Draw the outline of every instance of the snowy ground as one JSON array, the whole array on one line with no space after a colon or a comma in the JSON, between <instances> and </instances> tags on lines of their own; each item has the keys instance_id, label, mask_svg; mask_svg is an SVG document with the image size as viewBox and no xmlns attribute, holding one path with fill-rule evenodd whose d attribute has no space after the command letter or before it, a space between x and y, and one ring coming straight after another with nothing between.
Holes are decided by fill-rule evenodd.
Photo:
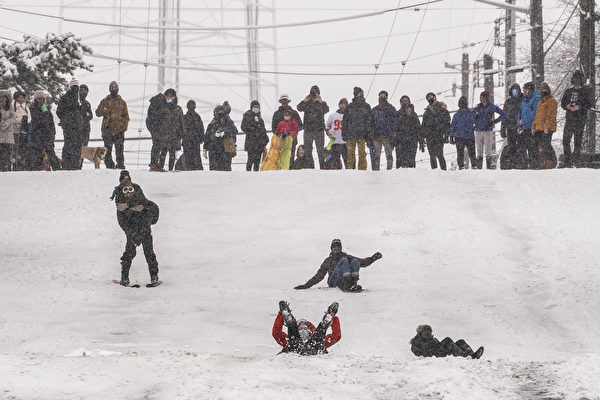
<instances>
[{"instance_id":1,"label":"snowy ground","mask_svg":"<svg viewBox=\"0 0 600 400\"><path fill-rule=\"evenodd\" d=\"M131 170L132 177L161 208L160 220L153 230L163 286L156 288L127 289L109 282L119 276L119 258L126 241L116 222L114 205L109 199L119 173L102 169L76 172L0 173L0 272L0 399L285 399L295 395L327 399L561 399L600 398L600 272L598 266L600 175L592 170L440 172L423 169L394 171L307 171L260 173L183 172L158 174ZM339 301L342 337L327 356L276 355L280 349L270 335L280 299L289 299L295 316L317 321L331 301ZM333 237L340 237L349 253L364 257L381 250L385 258L361 272L361 282L369 292L351 295L332 289L291 290L315 273ZM465 338L472 346L486 346L483 359L420 359L411 355L408 343L418 323L430 323L437 337ZM140 250L132 269L132 280L144 284L150 279Z\"/></svg>"}]
</instances>

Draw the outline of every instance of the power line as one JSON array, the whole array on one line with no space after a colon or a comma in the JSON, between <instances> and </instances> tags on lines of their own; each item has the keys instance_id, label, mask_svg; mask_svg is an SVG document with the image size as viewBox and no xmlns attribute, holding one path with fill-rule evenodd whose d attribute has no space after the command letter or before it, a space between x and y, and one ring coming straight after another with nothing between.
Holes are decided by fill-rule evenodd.
<instances>
[{"instance_id":1,"label":"power line","mask_svg":"<svg viewBox=\"0 0 600 400\"><path fill-rule=\"evenodd\" d=\"M369 94L377 74L378 69L384 56L392 33L394 28L398 13L398 9L395 14L387 36L385 44L378 62L374 67L375 67L375 71L368 89L366 97L368 97ZM399 0L397 5L397 9L400 6L401 0Z\"/></svg>"},{"instance_id":2,"label":"power line","mask_svg":"<svg viewBox=\"0 0 600 400\"><path fill-rule=\"evenodd\" d=\"M193 71L216 72L238 74L247 74L248 72L261 74L278 75L301 76L371 76L372 72L357 72L335 73L309 72L291 72L279 71L261 70L251 71L245 70L223 69L195 66L180 66L169 64L152 62L148 62L130 59L122 59L120 61L125 63L136 64L167 68ZM416 72L404 73L407 75L443 75L458 74L461 72L455 71L443 71L439 72ZM98 54L93 54L89 57L118 61L119 61L118 57L114 57ZM396 76L404 72L389 72L385 73L380 73L380 75L387 75Z\"/></svg>"},{"instance_id":3,"label":"power line","mask_svg":"<svg viewBox=\"0 0 600 400\"><path fill-rule=\"evenodd\" d=\"M54 15L30 11L16 9L0 6L1 10L18 13L61 20L62 21L90 25L102 26L115 28L120 27L128 29L147 30L192 31L190 32L209 31L228 31L254 29L274 29L292 27L315 25L365 18L382 15L391 12L413 8L425 4L440 2L441 0L432 0L430 1L391 9L387 9L374 12L349 16L326 19L322 20L269 25L217 27L187 27L165 26L148 26L144 27L137 25L122 25L70 18Z\"/></svg>"},{"instance_id":4,"label":"power line","mask_svg":"<svg viewBox=\"0 0 600 400\"><path fill-rule=\"evenodd\" d=\"M409 59L416 44L419 35L424 21L424 19L427 13L429 2L425 5L425 9L420 22L418 29L407 57L407 59ZM396 91L401 79L402 75L404 72L407 63L405 62L403 63L402 64L402 70L399 76L398 77L396 84L392 93L391 97L393 97Z\"/></svg>"}]
</instances>

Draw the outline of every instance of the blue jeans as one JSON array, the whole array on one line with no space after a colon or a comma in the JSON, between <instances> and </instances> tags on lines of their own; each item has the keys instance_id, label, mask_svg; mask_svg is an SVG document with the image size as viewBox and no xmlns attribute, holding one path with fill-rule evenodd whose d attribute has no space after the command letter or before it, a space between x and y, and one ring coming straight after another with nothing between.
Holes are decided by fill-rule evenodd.
<instances>
[{"instance_id":1,"label":"blue jeans","mask_svg":"<svg viewBox=\"0 0 600 400\"><path fill-rule=\"evenodd\" d=\"M346 257L340 259L331 275L329 276L328 281L328 287L341 287L344 277L349 275L354 276L359 276L360 263L359 259L354 258L350 263Z\"/></svg>"}]
</instances>

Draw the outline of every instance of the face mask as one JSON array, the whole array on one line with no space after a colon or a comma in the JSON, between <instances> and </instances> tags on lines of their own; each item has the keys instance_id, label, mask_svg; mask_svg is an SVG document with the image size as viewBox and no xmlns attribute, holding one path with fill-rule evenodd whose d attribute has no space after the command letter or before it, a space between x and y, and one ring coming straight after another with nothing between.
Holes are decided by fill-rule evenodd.
<instances>
[{"instance_id":1,"label":"face mask","mask_svg":"<svg viewBox=\"0 0 600 400\"><path fill-rule=\"evenodd\" d=\"M519 89L515 88L514 87L511 91L512 97L516 98L519 97L520 93Z\"/></svg>"},{"instance_id":2,"label":"face mask","mask_svg":"<svg viewBox=\"0 0 600 400\"><path fill-rule=\"evenodd\" d=\"M550 92L548 91L541 91L540 93L542 97L550 95Z\"/></svg>"},{"instance_id":3,"label":"face mask","mask_svg":"<svg viewBox=\"0 0 600 400\"><path fill-rule=\"evenodd\" d=\"M575 86L583 86L583 84L580 79L572 79L571 82L572 85Z\"/></svg>"},{"instance_id":4,"label":"face mask","mask_svg":"<svg viewBox=\"0 0 600 400\"><path fill-rule=\"evenodd\" d=\"M45 103L43 103L41 107L41 109L43 112L47 112L48 110L48 109Z\"/></svg>"},{"instance_id":5,"label":"face mask","mask_svg":"<svg viewBox=\"0 0 600 400\"><path fill-rule=\"evenodd\" d=\"M284 120L288 121L289 120L292 118L289 116L284 116Z\"/></svg>"},{"instance_id":6,"label":"face mask","mask_svg":"<svg viewBox=\"0 0 600 400\"><path fill-rule=\"evenodd\" d=\"M116 97L118 94L118 89L116 90L110 90L110 94L112 97Z\"/></svg>"},{"instance_id":7,"label":"face mask","mask_svg":"<svg viewBox=\"0 0 600 400\"><path fill-rule=\"evenodd\" d=\"M256 114L258 114L260 112L260 108L252 108L252 111Z\"/></svg>"},{"instance_id":8,"label":"face mask","mask_svg":"<svg viewBox=\"0 0 600 400\"><path fill-rule=\"evenodd\" d=\"M387 98L385 97L380 97L379 99L379 103L382 104L388 103L387 102Z\"/></svg>"},{"instance_id":9,"label":"face mask","mask_svg":"<svg viewBox=\"0 0 600 400\"><path fill-rule=\"evenodd\" d=\"M174 99L168 99L165 101L169 104L173 103Z\"/></svg>"},{"instance_id":10,"label":"face mask","mask_svg":"<svg viewBox=\"0 0 600 400\"><path fill-rule=\"evenodd\" d=\"M435 100L435 98L431 98L427 99L427 100L430 105L434 105L433 104Z\"/></svg>"},{"instance_id":11,"label":"face mask","mask_svg":"<svg viewBox=\"0 0 600 400\"><path fill-rule=\"evenodd\" d=\"M305 341L309 339L311 335L311 331L307 329L304 329L299 331L299 334L302 340Z\"/></svg>"}]
</instances>

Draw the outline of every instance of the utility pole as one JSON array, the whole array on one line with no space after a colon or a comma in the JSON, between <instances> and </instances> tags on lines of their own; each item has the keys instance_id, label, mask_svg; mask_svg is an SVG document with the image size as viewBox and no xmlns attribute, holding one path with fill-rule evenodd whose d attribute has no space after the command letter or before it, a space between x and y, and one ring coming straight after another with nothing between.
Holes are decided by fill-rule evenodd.
<instances>
[{"instance_id":1,"label":"utility pole","mask_svg":"<svg viewBox=\"0 0 600 400\"><path fill-rule=\"evenodd\" d=\"M595 19L594 0L580 0L579 5L581 10L580 17L580 62L587 80L587 85L590 91L590 97L592 100L592 108L595 108L595 88L596 84L595 73ZM595 114L593 111L588 113L584 143L586 143L586 151L590 153L595 153L596 142L595 133Z\"/></svg>"},{"instance_id":2,"label":"utility pole","mask_svg":"<svg viewBox=\"0 0 600 400\"><path fill-rule=\"evenodd\" d=\"M543 28L542 0L530 0L530 14L531 36L531 59L533 75L533 79L536 89L539 90L544 80L544 69Z\"/></svg>"},{"instance_id":3,"label":"utility pole","mask_svg":"<svg viewBox=\"0 0 600 400\"><path fill-rule=\"evenodd\" d=\"M484 74L484 90L488 92L490 96L489 95L489 100L490 104L494 104L494 78L493 74ZM484 54L483 65L484 63L484 71L489 71L493 70L494 64L494 60L492 56L488 54ZM492 140L492 149L495 155L496 147L496 140Z\"/></svg>"},{"instance_id":4,"label":"utility pole","mask_svg":"<svg viewBox=\"0 0 600 400\"><path fill-rule=\"evenodd\" d=\"M516 11L509 8L506 9L505 28L505 69L504 73L505 79L505 97L509 97L509 89L512 84L516 82L515 76L514 72L510 72L510 68L516 66L516 35L515 31L516 21ZM514 5L515 0L505 0L510 5Z\"/></svg>"},{"instance_id":5,"label":"utility pole","mask_svg":"<svg viewBox=\"0 0 600 400\"><path fill-rule=\"evenodd\" d=\"M159 0L159 25L161 28L159 32L159 55L158 59L160 66L158 66L158 91L163 93L165 86L165 68L164 66L166 58L166 49L167 45L166 40L166 30L164 29L166 25L167 13L167 0Z\"/></svg>"},{"instance_id":6,"label":"utility pole","mask_svg":"<svg viewBox=\"0 0 600 400\"><path fill-rule=\"evenodd\" d=\"M462 79L461 86L461 95L469 99L469 54L465 52L462 56L461 75Z\"/></svg>"}]
</instances>

